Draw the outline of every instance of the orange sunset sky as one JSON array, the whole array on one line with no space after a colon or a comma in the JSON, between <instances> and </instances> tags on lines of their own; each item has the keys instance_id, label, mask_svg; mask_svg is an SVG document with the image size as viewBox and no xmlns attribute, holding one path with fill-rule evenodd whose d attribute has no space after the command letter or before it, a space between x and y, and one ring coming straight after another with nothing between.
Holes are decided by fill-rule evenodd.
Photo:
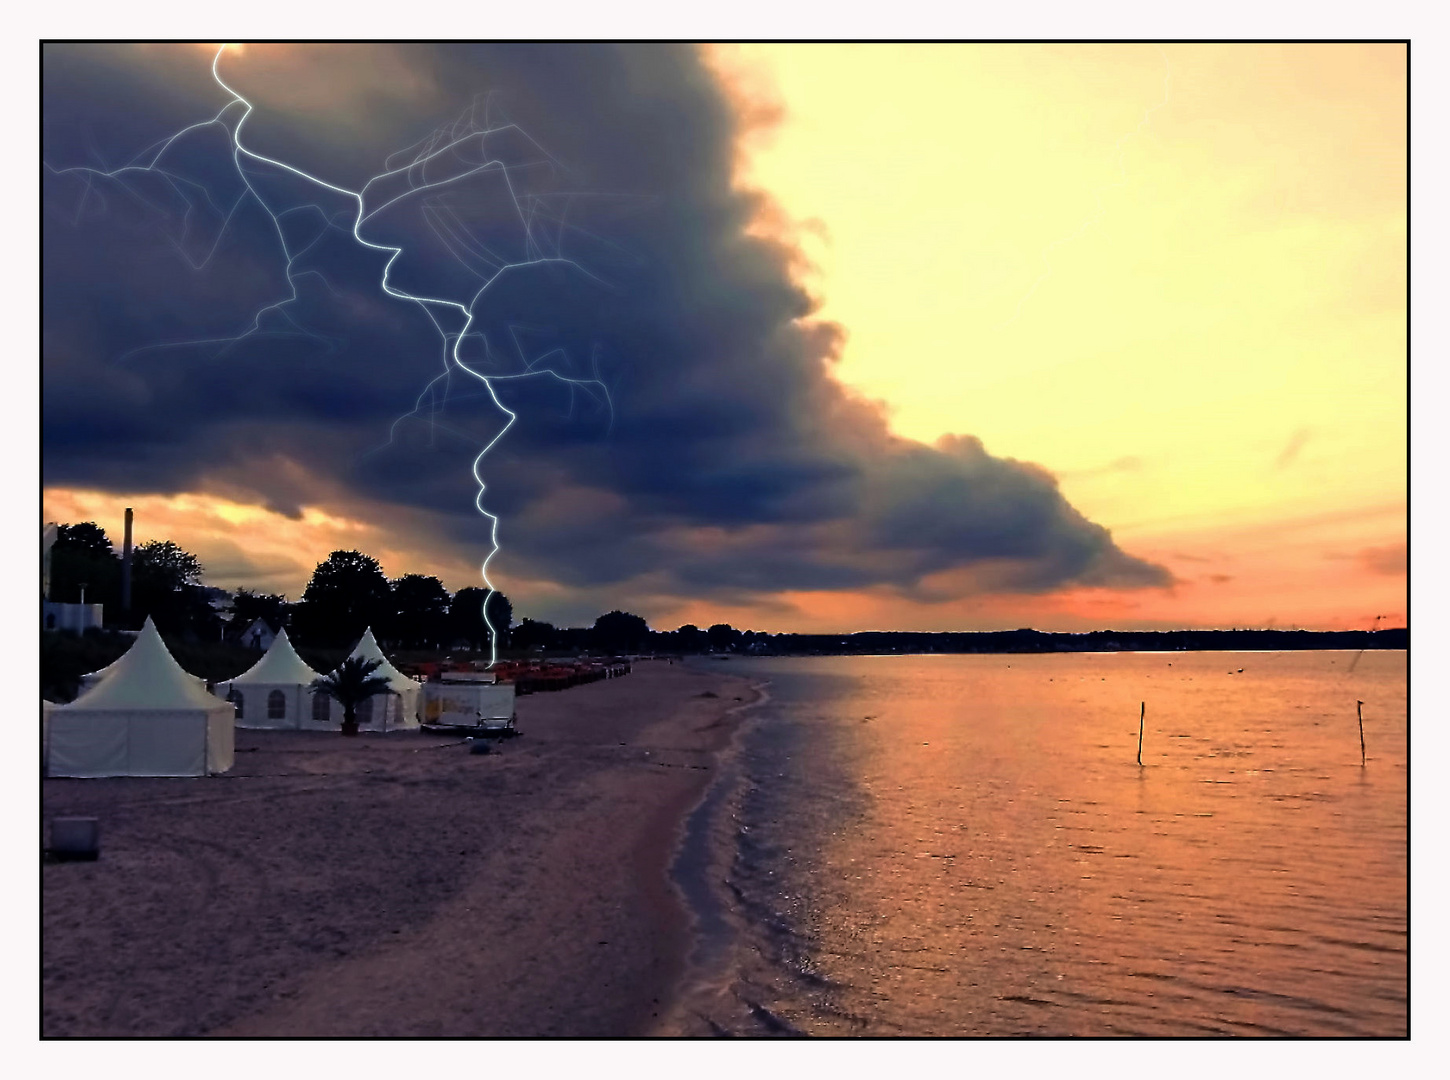
<instances>
[{"instance_id":1,"label":"orange sunset sky","mask_svg":"<svg viewBox=\"0 0 1450 1080\"><path fill-rule=\"evenodd\" d=\"M893 433L931 445L946 435L975 435L993 456L1034 463L1053 473L1066 499L1131 555L1170 570L1174 585L1133 589L1073 586L1034 594L965 589L949 569L908 594L890 587L785 590L772 597L655 596L641 612L659 630L689 622L776 631L1244 627L1334 629L1407 623L1407 51L1400 45L754 45L710 46L707 64L750 123L737 143L735 183L769 195L752 229L799 250L792 271L845 336L832 376L886 410ZM43 490L45 521L97 521L119 544L123 508L135 507L137 540L168 538L200 556L209 584L299 595L315 564L335 548L358 548L379 558L387 574L436 573L451 590L479 583L478 558L430 544L428 518L315 483L299 517L270 510L220 474L188 492L71 483ZM510 566L507 517L490 574L521 616L546 617L570 587Z\"/></svg>"}]
</instances>

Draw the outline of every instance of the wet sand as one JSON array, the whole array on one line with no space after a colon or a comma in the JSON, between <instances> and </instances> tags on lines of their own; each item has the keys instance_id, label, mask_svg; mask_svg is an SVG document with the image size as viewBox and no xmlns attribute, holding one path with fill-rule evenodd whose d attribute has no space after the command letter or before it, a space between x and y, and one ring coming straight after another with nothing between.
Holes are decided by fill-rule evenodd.
<instances>
[{"instance_id":1,"label":"wet sand","mask_svg":"<svg viewBox=\"0 0 1450 1080\"><path fill-rule=\"evenodd\" d=\"M700 800L751 692L748 681L726 673L646 660L628 676L518 700L520 738L500 742L495 753L473 756L455 737L414 733L358 736L238 730L236 766L225 776L201 779L47 779L41 783L44 818L77 813L101 820L102 856L96 863L46 864L42 876L42 1034L46 1036L628 1036L649 1034L668 1010L690 943L690 920L667 874L686 815Z\"/></svg>"}]
</instances>

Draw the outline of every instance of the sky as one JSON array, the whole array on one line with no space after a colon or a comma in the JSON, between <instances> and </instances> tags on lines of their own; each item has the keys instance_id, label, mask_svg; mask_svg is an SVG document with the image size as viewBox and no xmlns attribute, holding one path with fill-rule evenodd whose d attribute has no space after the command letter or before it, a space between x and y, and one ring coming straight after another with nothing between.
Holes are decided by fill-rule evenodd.
<instances>
[{"instance_id":1,"label":"sky","mask_svg":"<svg viewBox=\"0 0 1450 1080\"><path fill-rule=\"evenodd\" d=\"M521 615L576 625L618 606L662 628L719 621L769 631L1234 626L1353 628L1406 623L1406 65L1402 46L1080 45L411 46L250 45L223 51L216 71L252 108L232 149L244 109L211 75L215 46L48 46L42 54L42 460L45 520L96 520L118 541L124 506L136 507L138 539L170 538L200 556L209 583L299 595L313 566L337 546L371 552L390 574L437 573L451 590L478 583L496 514L499 550L488 571Z\"/></svg>"}]
</instances>

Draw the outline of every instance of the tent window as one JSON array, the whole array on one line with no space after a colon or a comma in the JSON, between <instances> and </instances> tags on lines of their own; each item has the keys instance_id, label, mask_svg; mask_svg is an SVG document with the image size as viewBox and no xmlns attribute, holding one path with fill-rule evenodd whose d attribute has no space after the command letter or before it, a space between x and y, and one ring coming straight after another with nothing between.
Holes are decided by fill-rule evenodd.
<instances>
[{"instance_id":1,"label":"tent window","mask_svg":"<svg viewBox=\"0 0 1450 1080\"><path fill-rule=\"evenodd\" d=\"M372 719L372 713L373 697L368 697L359 702L355 709L355 715L358 723L361 725L370 723Z\"/></svg>"},{"instance_id":2,"label":"tent window","mask_svg":"<svg viewBox=\"0 0 1450 1080\"><path fill-rule=\"evenodd\" d=\"M330 722L330 708L331 696L323 692L319 691L314 693L312 701L312 721L325 723Z\"/></svg>"},{"instance_id":3,"label":"tent window","mask_svg":"<svg viewBox=\"0 0 1450 1080\"><path fill-rule=\"evenodd\" d=\"M286 701L283 691L275 689L268 694L267 704L268 720L286 719Z\"/></svg>"},{"instance_id":4,"label":"tent window","mask_svg":"<svg viewBox=\"0 0 1450 1080\"><path fill-rule=\"evenodd\" d=\"M227 700L234 704L236 712L236 719L244 719L244 696L233 687L228 689Z\"/></svg>"}]
</instances>

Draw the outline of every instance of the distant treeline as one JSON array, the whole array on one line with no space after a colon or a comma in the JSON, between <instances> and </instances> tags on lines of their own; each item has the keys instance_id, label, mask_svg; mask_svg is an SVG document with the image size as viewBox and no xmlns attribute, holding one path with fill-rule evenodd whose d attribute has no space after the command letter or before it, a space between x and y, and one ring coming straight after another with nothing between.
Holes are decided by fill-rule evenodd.
<instances>
[{"instance_id":1,"label":"distant treeline","mask_svg":"<svg viewBox=\"0 0 1450 1080\"><path fill-rule=\"evenodd\" d=\"M1028 629L988 632L938 632L870 631L847 635L769 634L718 623L703 629L689 623L674 630L653 630L643 616L616 610L600 615L589 627L560 627L526 617L515 623L512 603L504 594L473 586L451 594L437 577L411 573L389 581L375 558L355 550L336 550L317 565L299 602L243 589L233 593L201 585L203 569L197 557L169 541L153 541L136 548L133 560L133 601L129 612L120 608L121 561L103 530L93 522L60 525L51 555L50 600L76 603L83 591L88 601L104 603L108 629L137 629L146 616L152 617L163 634L191 644L235 642L258 618L274 629L285 627L297 648L325 651L350 649L365 629L371 628L386 648L411 650L496 649L502 656L738 653L756 655L923 653L995 653L1408 648L1408 629L1327 632L1266 630L1095 631L1090 633L1050 633ZM101 656L75 654L76 664Z\"/></svg>"},{"instance_id":2,"label":"distant treeline","mask_svg":"<svg viewBox=\"0 0 1450 1080\"><path fill-rule=\"evenodd\" d=\"M845 636L788 634L762 636L757 651L781 654L979 653L1113 652L1118 651L1250 651L1408 649L1409 637L1407 627L1374 631L1234 630L1118 631L1105 630L1086 633L1054 633L1025 629L990 632L862 632Z\"/></svg>"}]
</instances>

